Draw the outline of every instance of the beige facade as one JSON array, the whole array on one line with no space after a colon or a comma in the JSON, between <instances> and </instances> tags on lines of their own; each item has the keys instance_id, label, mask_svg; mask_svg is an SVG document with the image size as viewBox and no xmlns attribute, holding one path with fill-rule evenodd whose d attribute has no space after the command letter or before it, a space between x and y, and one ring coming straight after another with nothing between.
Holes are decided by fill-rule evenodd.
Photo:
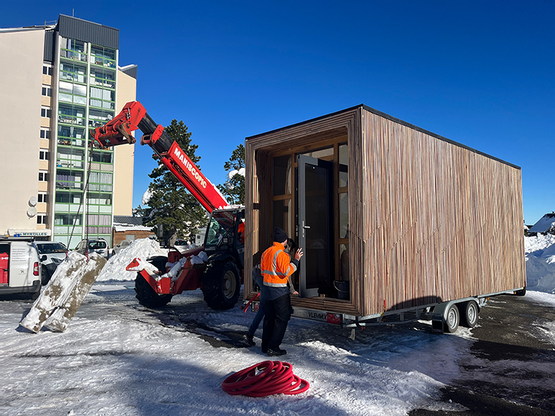
<instances>
[{"instance_id":1,"label":"beige facade","mask_svg":"<svg viewBox=\"0 0 555 416\"><path fill-rule=\"evenodd\" d=\"M41 118L41 108L45 110L49 108L47 103L43 106L41 97L44 38L44 29L27 29L11 30L1 29L0 34L0 54L3 63L0 67L0 124L2 128L0 135L0 187L1 191L0 206L0 235L7 234L9 229L20 230L34 230L38 229L36 216L39 209L46 215L45 206L37 206L36 199L40 188L46 190L47 183L39 180L39 173L48 173L49 167L47 163L39 163L39 154L42 144L48 148L48 143L40 141L40 125L47 125L49 120ZM41 179L48 178L43 175Z\"/></svg>"},{"instance_id":2,"label":"beige facade","mask_svg":"<svg viewBox=\"0 0 555 416\"><path fill-rule=\"evenodd\" d=\"M131 216L132 214L134 153L136 144L130 145L119 146L114 149L115 157L114 191L113 208L113 215L118 215ZM117 109L121 109L127 102L136 100L136 79L119 70L118 77Z\"/></svg>"},{"instance_id":3,"label":"beige facade","mask_svg":"<svg viewBox=\"0 0 555 416\"><path fill-rule=\"evenodd\" d=\"M112 242L113 215L132 215L134 145L115 149L91 149L87 143L89 129L105 123L117 115L125 103L136 99L136 67L132 65L125 68L119 67L119 30L71 17L61 15L57 25L28 28L0 29L0 56L4 64L0 66L0 121L2 128L0 135L0 235L32 235L42 240L60 241L72 248L83 238L103 237Z\"/></svg>"}]
</instances>

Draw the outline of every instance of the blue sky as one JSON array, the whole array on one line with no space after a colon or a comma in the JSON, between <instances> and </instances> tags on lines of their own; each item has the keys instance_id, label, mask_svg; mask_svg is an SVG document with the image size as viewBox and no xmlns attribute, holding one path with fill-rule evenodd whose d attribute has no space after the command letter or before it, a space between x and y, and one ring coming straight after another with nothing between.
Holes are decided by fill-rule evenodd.
<instances>
[{"instance_id":1,"label":"blue sky","mask_svg":"<svg viewBox=\"0 0 555 416\"><path fill-rule=\"evenodd\" d=\"M138 98L157 123L167 126L174 119L183 120L192 134L203 173L214 183L223 183L227 178L223 166L233 151L246 137L344 109L362 103L430 131L522 167L525 221L530 225L555 208L553 153L555 127L555 1L426 1L209 1L181 1L89 2L8 0L3 2L0 27L15 27L55 22L61 13L120 29L120 65L138 64ZM155 166L150 148L137 146L133 206L137 206L150 181L147 175Z\"/></svg>"}]
</instances>

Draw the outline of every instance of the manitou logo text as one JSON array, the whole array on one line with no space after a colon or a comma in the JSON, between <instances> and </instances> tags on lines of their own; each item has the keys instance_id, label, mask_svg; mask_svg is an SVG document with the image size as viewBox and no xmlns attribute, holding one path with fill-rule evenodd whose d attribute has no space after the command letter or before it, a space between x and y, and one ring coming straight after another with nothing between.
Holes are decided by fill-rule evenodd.
<instances>
[{"instance_id":1,"label":"manitou logo text","mask_svg":"<svg viewBox=\"0 0 555 416\"><path fill-rule=\"evenodd\" d=\"M202 177L200 173L194 165L190 161L180 150L177 146L174 150L174 155L181 161L183 165L191 174L203 188L206 188L207 184L206 180Z\"/></svg>"}]
</instances>

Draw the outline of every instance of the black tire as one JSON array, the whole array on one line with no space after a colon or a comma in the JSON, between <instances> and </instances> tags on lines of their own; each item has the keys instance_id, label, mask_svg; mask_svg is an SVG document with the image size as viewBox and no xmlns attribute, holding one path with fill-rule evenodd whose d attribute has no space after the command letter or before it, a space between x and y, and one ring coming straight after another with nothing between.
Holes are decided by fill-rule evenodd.
<instances>
[{"instance_id":1,"label":"black tire","mask_svg":"<svg viewBox=\"0 0 555 416\"><path fill-rule=\"evenodd\" d=\"M239 271L235 263L230 260L224 263L220 262L213 263L208 266L203 276L203 284L202 291L204 295L204 300L210 308L218 310L229 309L235 306L239 297L241 285Z\"/></svg>"},{"instance_id":2,"label":"black tire","mask_svg":"<svg viewBox=\"0 0 555 416\"><path fill-rule=\"evenodd\" d=\"M41 284L42 286L46 286L48 283L51 277L51 276L46 268L47 267L43 265L41 271Z\"/></svg>"},{"instance_id":3,"label":"black tire","mask_svg":"<svg viewBox=\"0 0 555 416\"><path fill-rule=\"evenodd\" d=\"M458 304L460 315L460 325L469 328L474 328L478 320L479 312L479 308L477 303L473 300Z\"/></svg>"},{"instance_id":4,"label":"black tire","mask_svg":"<svg viewBox=\"0 0 555 416\"><path fill-rule=\"evenodd\" d=\"M29 299L33 300L34 301L38 298L41 292L40 289L36 292L32 292L28 295Z\"/></svg>"},{"instance_id":5,"label":"black tire","mask_svg":"<svg viewBox=\"0 0 555 416\"><path fill-rule=\"evenodd\" d=\"M144 278L140 273L138 273L135 282L135 287L136 297L141 305L150 308L158 308L166 306L172 299L173 295L169 294L165 294L161 295L156 292Z\"/></svg>"},{"instance_id":6,"label":"black tire","mask_svg":"<svg viewBox=\"0 0 555 416\"><path fill-rule=\"evenodd\" d=\"M456 304L454 304L449 307L446 318L446 322L444 324L444 332L449 333L455 333L458 328L460 320L460 315L459 310Z\"/></svg>"}]
</instances>

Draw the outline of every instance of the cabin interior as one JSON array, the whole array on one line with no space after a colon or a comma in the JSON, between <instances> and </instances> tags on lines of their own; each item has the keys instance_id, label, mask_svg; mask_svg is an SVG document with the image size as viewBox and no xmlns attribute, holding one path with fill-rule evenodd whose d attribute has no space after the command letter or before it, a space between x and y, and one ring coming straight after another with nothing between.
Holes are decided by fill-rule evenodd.
<instances>
[{"instance_id":1,"label":"cabin interior","mask_svg":"<svg viewBox=\"0 0 555 416\"><path fill-rule=\"evenodd\" d=\"M349 273L349 148L347 127L343 127L298 138L285 144L270 144L256 151L255 201L254 229L258 229L258 252L254 252L254 264L260 260L261 253L272 244L272 234L275 227L282 227L304 252L298 271L294 274L292 281L301 298L322 298L350 302Z\"/></svg>"}]
</instances>

